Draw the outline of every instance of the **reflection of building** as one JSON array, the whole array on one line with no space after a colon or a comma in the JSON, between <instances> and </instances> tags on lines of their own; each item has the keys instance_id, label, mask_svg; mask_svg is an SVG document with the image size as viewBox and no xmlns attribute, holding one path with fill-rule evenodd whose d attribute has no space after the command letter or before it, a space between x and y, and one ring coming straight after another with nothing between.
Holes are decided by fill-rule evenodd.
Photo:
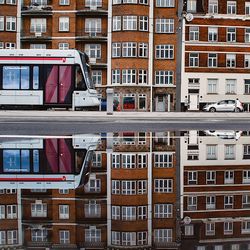
<instances>
[{"instance_id":1,"label":"reflection of building","mask_svg":"<svg viewBox=\"0 0 250 250\"><path fill-rule=\"evenodd\" d=\"M175 109L176 95L176 76L177 40L178 20L177 16L178 8L178 1L172 0L165 1L141 0L126 1L90 0L59 1L45 0L34 1L30 0L6 1L0 1L0 48L64 49L75 48L85 52L89 55L92 68L92 76L96 86L104 98L106 94L106 87L113 87L116 99L120 101L119 110L156 111L171 111Z\"/></svg>"},{"instance_id":2,"label":"reflection of building","mask_svg":"<svg viewBox=\"0 0 250 250\"><path fill-rule=\"evenodd\" d=\"M195 131L188 131L181 139L180 145L182 176L183 180L182 195L182 202L183 206L182 215L182 219L185 218L181 223L183 236L182 245L183 249L197 249L201 250L206 249L249 249L250 219L249 206L250 208L250 187L249 136L244 132L240 138L234 138L231 131L223 131L219 132L213 131L213 135L205 135Z\"/></svg>"}]
</instances>

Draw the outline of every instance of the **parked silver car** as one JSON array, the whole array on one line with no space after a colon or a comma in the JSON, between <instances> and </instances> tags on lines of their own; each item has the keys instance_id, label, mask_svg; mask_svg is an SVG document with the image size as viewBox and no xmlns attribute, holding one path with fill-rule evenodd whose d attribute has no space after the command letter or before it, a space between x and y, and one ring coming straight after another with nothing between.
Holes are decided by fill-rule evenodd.
<instances>
[{"instance_id":1,"label":"parked silver car","mask_svg":"<svg viewBox=\"0 0 250 250\"><path fill-rule=\"evenodd\" d=\"M214 112L218 111L225 112L242 112L243 110L243 104L238 100L221 100L221 101L214 103L208 104L203 107L203 111Z\"/></svg>"}]
</instances>

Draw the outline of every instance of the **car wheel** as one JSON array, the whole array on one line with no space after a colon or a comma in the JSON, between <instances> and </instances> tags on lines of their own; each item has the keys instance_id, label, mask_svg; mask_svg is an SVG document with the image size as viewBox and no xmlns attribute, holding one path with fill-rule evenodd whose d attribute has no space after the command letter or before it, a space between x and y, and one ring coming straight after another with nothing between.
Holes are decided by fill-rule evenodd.
<instances>
[{"instance_id":1,"label":"car wheel","mask_svg":"<svg viewBox=\"0 0 250 250\"><path fill-rule=\"evenodd\" d=\"M213 107L208 110L211 112L215 112L217 110Z\"/></svg>"},{"instance_id":2,"label":"car wheel","mask_svg":"<svg viewBox=\"0 0 250 250\"><path fill-rule=\"evenodd\" d=\"M238 112L240 112L240 110L241 109L237 108L233 111Z\"/></svg>"}]
</instances>

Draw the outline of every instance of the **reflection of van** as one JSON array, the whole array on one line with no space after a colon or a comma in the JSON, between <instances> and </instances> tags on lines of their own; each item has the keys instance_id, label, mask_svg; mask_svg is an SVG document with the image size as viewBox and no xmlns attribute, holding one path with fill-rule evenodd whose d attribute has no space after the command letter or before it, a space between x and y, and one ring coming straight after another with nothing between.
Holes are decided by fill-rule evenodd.
<instances>
[{"instance_id":1,"label":"reflection of van","mask_svg":"<svg viewBox=\"0 0 250 250\"><path fill-rule=\"evenodd\" d=\"M123 109L135 109L135 101L134 97L126 97L125 99L124 97L123 104Z\"/></svg>"}]
</instances>

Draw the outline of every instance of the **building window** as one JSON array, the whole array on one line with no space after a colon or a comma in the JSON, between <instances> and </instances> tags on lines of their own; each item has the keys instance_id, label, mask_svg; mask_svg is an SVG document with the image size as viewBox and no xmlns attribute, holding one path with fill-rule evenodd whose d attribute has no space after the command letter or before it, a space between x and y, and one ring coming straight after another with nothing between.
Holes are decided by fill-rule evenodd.
<instances>
[{"instance_id":1,"label":"building window","mask_svg":"<svg viewBox=\"0 0 250 250\"><path fill-rule=\"evenodd\" d=\"M147 99L146 95L142 94L139 94L138 97L138 109L141 110L146 110L147 106Z\"/></svg>"},{"instance_id":2,"label":"building window","mask_svg":"<svg viewBox=\"0 0 250 250\"><path fill-rule=\"evenodd\" d=\"M233 208L233 196L224 196L224 207L225 209L229 209Z\"/></svg>"},{"instance_id":3,"label":"building window","mask_svg":"<svg viewBox=\"0 0 250 250\"><path fill-rule=\"evenodd\" d=\"M234 54L226 54L226 67L232 68L236 67L236 55Z\"/></svg>"},{"instance_id":4,"label":"building window","mask_svg":"<svg viewBox=\"0 0 250 250\"><path fill-rule=\"evenodd\" d=\"M125 42L127 43L122 43L122 56L125 57L136 57L137 53L137 43L133 42Z\"/></svg>"},{"instance_id":5,"label":"building window","mask_svg":"<svg viewBox=\"0 0 250 250\"><path fill-rule=\"evenodd\" d=\"M227 27L227 42L236 42L236 28L229 27L228 29Z\"/></svg>"},{"instance_id":6,"label":"building window","mask_svg":"<svg viewBox=\"0 0 250 250\"><path fill-rule=\"evenodd\" d=\"M137 244L140 245L147 245L148 240L147 239L147 232L137 232Z\"/></svg>"},{"instance_id":7,"label":"building window","mask_svg":"<svg viewBox=\"0 0 250 250\"><path fill-rule=\"evenodd\" d=\"M198 176L197 171L188 171L188 185L198 184L197 183Z\"/></svg>"},{"instance_id":8,"label":"building window","mask_svg":"<svg viewBox=\"0 0 250 250\"><path fill-rule=\"evenodd\" d=\"M59 219L69 219L69 205L59 205Z\"/></svg>"},{"instance_id":9,"label":"building window","mask_svg":"<svg viewBox=\"0 0 250 250\"><path fill-rule=\"evenodd\" d=\"M120 194L120 181L118 180L112 180L112 194Z\"/></svg>"},{"instance_id":10,"label":"building window","mask_svg":"<svg viewBox=\"0 0 250 250\"><path fill-rule=\"evenodd\" d=\"M34 242L47 242L48 238L47 239L48 235L48 232L46 228L41 228L43 229L31 229L31 241Z\"/></svg>"},{"instance_id":11,"label":"building window","mask_svg":"<svg viewBox=\"0 0 250 250\"><path fill-rule=\"evenodd\" d=\"M190 53L189 56L189 67L199 67L199 54L197 53Z\"/></svg>"},{"instance_id":12,"label":"building window","mask_svg":"<svg viewBox=\"0 0 250 250\"><path fill-rule=\"evenodd\" d=\"M59 49L62 50L68 50L69 48L69 43L59 43L58 46Z\"/></svg>"},{"instance_id":13,"label":"building window","mask_svg":"<svg viewBox=\"0 0 250 250\"><path fill-rule=\"evenodd\" d=\"M112 56L113 58L120 57L121 57L121 43L112 43Z\"/></svg>"},{"instance_id":14,"label":"building window","mask_svg":"<svg viewBox=\"0 0 250 250\"><path fill-rule=\"evenodd\" d=\"M159 193L172 193L173 191L173 180L171 179L155 179L154 182L154 192Z\"/></svg>"},{"instance_id":15,"label":"building window","mask_svg":"<svg viewBox=\"0 0 250 250\"><path fill-rule=\"evenodd\" d=\"M188 196L187 199L187 210L189 211L193 211L197 210L197 197L195 196Z\"/></svg>"},{"instance_id":16,"label":"building window","mask_svg":"<svg viewBox=\"0 0 250 250\"><path fill-rule=\"evenodd\" d=\"M122 209L122 220L129 221L137 220L136 219L136 207L134 206L123 206Z\"/></svg>"},{"instance_id":17,"label":"building window","mask_svg":"<svg viewBox=\"0 0 250 250\"><path fill-rule=\"evenodd\" d=\"M46 44L30 44L30 49L46 49Z\"/></svg>"},{"instance_id":18,"label":"building window","mask_svg":"<svg viewBox=\"0 0 250 250\"><path fill-rule=\"evenodd\" d=\"M194 226L192 225L185 225L184 230L185 230L184 234L185 232L185 236L193 236L194 234Z\"/></svg>"},{"instance_id":19,"label":"building window","mask_svg":"<svg viewBox=\"0 0 250 250\"><path fill-rule=\"evenodd\" d=\"M6 20L6 31L16 31L16 17L8 17L7 15Z\"/></svg>"},{"instance_id":20,"label":"building window","mask_svg":"<svg viewBox=\"0 0 250 250\"><path fill-rule=\"evenodd\" d=\"M250 195L248 194L243 194L242 197L242 208L250 208Z\"/></svg>"},{"instance_id":21,"label":"building window","mask_svg":"<svg viewBox=\"0 0 250 250\"><path fill-rule=\"evenodd\" d=\"M174 33L174 19L156 19L156 33Z\"/></svg>"},{"instance_id":22,"label":"building window","mask_svg":"<svg viewBox=\"0 0 250 250\"><path fill-rule=\"evenodd\" d=\"M228 235L229 234L233 234L233 222L224 222L224 234Z\"/></svg>"},{"instance_id":23,"label":"building window","mask_svg":"<svg viewBox=\"0 0 250 250\"><path fill-rule=\"evenodd\" d=\"M59 31L62 32L68 32L69 30L69 17L59 17Z\"/></svg>"},{"instance_id":24,"label":"building window","mask_svg":"<svg viewBox=\"0 0 250 250\"><path fill-rule=\"evenodd\" d=\"M155 153L154 156L154 166L157 168L172 168L173 166L173 154L171 153Z\"/></svg>"},{"instance_id":25,"label":"building window","mask_svg":"<svg viewBox=\"0 0 250 250\"><path fill-rule=\"evenodd\" d=\"M228 94L236 94L236 79L226 79L226 86L225 93Z\"/></svg>"},{"instance_id":26,"label":"building window","mask_svg":"<svg viewBox=\"0 0 250 250\"><path fill-rule=\"evenodd\" d=\"M121 29L121 16L114 16L113 19L113 31L120 31Z\"/></svg>"},{"instance_id":27,"label":"building window","mask_svg":"<svg viewBox=\"0 0 250 250\"><path fill-rule=\"evenodd\" d=\"M146 168L147 166L147 155L145 154L138 154L137 159L138 164L138 168ZM139 144L143 144L145 143L141 143Z\"/></svg>"},{"instance_id":28,"label":"building window","mask_svg":"<svg viewBox=\"0 0 250 250\"><path fill-rule=\"evenodd\" d=\"M122 232L122 245L125 246L135 246L136 244L136 232Z\"/></svg>"},{"instance_id":29,"label":"building window","mask_svg":"<svg viewBox=\"0 0 250 250\"><path fill-rule=\"evenodd\" d=\"M0 16L0 31L4 31L4 16Z\"/></svg>"},{"instance_id":30,"label":"building window","mask_svg":"<svg viewBox=\"0 0 250 250\"><path fill-rule=\"evenodd\" d=\"M92 36L96 36L96 33L101 33L101 18L86 18L85 21L85 32L90 34Z\"/></svg>"},{"instance_id":31,"label":"building window","mask_svg":"<svg viewBox=\"0 0 250 250\"><path fill-rule=\"evenodd\" d=\"M227 1L227 14L236 14L236 1Z\"/></svg>"},{"instance_id":32,"label":"building window","mask_svg":"<svg viewBox=\"0 0 250 250\"><path fill-rule=\"evenodd\" d=\"M148 31L148 17L146 16L140 16L139 19L139 30L142 31Z\"/></svg>"},{"instance_id":33,"label":"building window","mask_svg":"<svg viewBox=\"0 0 250 250\"><path fill-rule=\"evenodd\" d=\"M88 55L90 58L94 58L99 59L101 58L101 44L85 44L85 51Z\"/></svg>"},{"instance_id":34,"label":"building window","mask_svg":"<svg viewBox=\"0 0 250 250\"><path fill-rule=\"evenodd\" d=\"M137 209L138 218L139 220L143 220L147 219L147 206L138 206Z\"/></svg>"},{"instance_id":35,"label":"building window","mask_svg":"<svg viewBox=\"0 0 250 250\"><path fill-rule=\"evenodd\" d=\"M234 171L225 171L224 176L224 184L230 184L234 183Z\"/></svg>"},{"instance_id":36,"label":"building window","mask_svg":"<svg viewBox=\"0 0 250 250\"><path fill-rule=\"evenodd\" d=\"M204 224L206 225L205 230L206 228L205 234L208 236L215 235L215 223L211 222L212 223L208 223Z\"/></svg>"},{"instance_id":37,"label":"building window","mask_svg":"<svg viewBox=\"0 0 250 250\"><path fill-rule=\"evenodd\" d=\"M46 31L46 18L31 18L30 32L41 33L47 32Z\"/></svg>"},{"instance_id":38,"label":"building window","mask_svg":"<svg viewBox=\"0 0 250 250\"><path fill-rule=\"evenodd\" d=\"M216 184L216 171L206 171L206 183L209 184Z\"/></svg>"},{"instance_id":39,"label":"building window","mask_svg":"<svg viewBox=\"0 0 250 250\"><path fill-rule=\"evenodd\" d=\"M245 89L244 87L245 91L244 94L250 94L250 80L249 79L245 79L244 81L244 85Z\"/></svg>"},{"instance_id":40,"label":"building window","mask_svg":"<svg viewBox=\"0 0 250 250\"><path fill-rule=\"evenodd\" d=\"M146 194L147 192L147 181L145 180L138 180L137 183L137 194Z\"/></svg>"},{"instance_id":41,"label":"building window","mask_svg":"<svg viewBox=\"0 0 250 250\"><path fill-rule=\"evenodd\" d=\"M70 242L70 231L66 230L60 230L59 233L60 244L69 244Z\"/></svg>"},{"instance_id":42,"label":"building window","mask_svg":"<svg viewBox=\"0 0 250 250\"><path fill-rule=\"evenodd\" d=\"M140 57L147 58L148 56L148 44L146 43L139 43L138 46L138 57Z\"/></svg>"},{"instance_id":43,"label":"building window","mask_svg":"<svg viewBox=\"0 0 250 250\"><path fill-rule=\"evenodd\" d=\"M244 234L249 234L250 232L250 221L243 221L241 227L241 233Z\"/></svg>"},{"instance_id":44,"label":"building window","mask_svg":"<svg viewBox=\"0 0 250 250\"><path fill-rule=\"evenodd\" d=\"M47 204L41 203L36 202L36 203L31 204L31 216L34 217L47 217Z\"/></svg>"},{"instance_id":45,"label":"building window","mask_svg":"<svg viewBox=\"0 0 250 250\"><path fill-rule=\"evenodd\" d=\"M250 42L250 28L245 28L245 42L248 43Z\"/></svg>"},{"instance_id":46,"label":"building window","mask_svg":"<svg viewBox=\"0 0 250 250\"><path fill-rule=\"evenodd\" d=\"M217 14L218 12L218 0L209 0L208 8L208 12L211 14Z\"/></svg>"},{"instance_id":47,"label":"building window","mask_svg":"<svg viewBox=\"0 0 250 250\"><path fill-rule=\"evenodd\" d=\"M244 55L244 67L246 68L250 68L250 55Z\"/></svg>"},{"instance_id":48,"label":"building window","mask_svg":"<svg viewBox=\"0 0 250 250\"><path fill-rule=\"evenodd\" d=\"M14 43L7 42L6 44L5 42L5 48L8 49L15 49L16 48L16 44Z\"/></svg>"},{"instance_id":49,"label":"building window","mask_svg":"<svg viewBox=\"0 0 250 250\"><path fill-rule=\"evenodd\" d=\"M136 181L122 181L122 194L125 195L132 195L136 194Z\"/></svg>"},{"instance_id":50,"label":"building window","mask_svg":"<svg viewBox=\"0 0 250 250\"><path fill-rule=\"evenodd\" d=\"M157 243L172 242L172 229L168 229L164 228L166 229L154 229L154 242Z\"/></svg>"},{"instance_id":51,"label":"building window","mask_svg":"<svg viewBox=\"0 0 250 250\"><path fill-rule=\"evenodd\" d=\"M134 110L135 108L135 95L133 94L127 94L123 96L123 110Z\"/></svg>"},{"instance_id":52,"label":"building window","mask_svg":"<svg viewBox=\"0 0 250 250\"><path fill-rule=\"evenodd\" d=\"M137 4L137 0L123 0L123 4Z\"/></svg>"},{"instance_id":53,"label":"building window","mask_svg":"<svg viewBox=\"0 0 250 250\"><path fill-rule=\"evenodd\" d=\"M173 216L173 205L171 204L155 204L154 207L154 218L172 218Z\"/></svg>"},{"instance_id":54,"label":"building window","mask_svg":"<svg viewBox=\"0 0 250 250\"><path fill-rule=\"evenodd\" d=\"M116 70L112 70L112 84L120 84L121 83L120 80L121 76L120 78L120 70L118 69L114 69Z\"/></svg>"},{"instance_id":55,"label":"building window","mask_svg":"<svg viewBox=\"0 0 250 250\"><path fill-rule=\"evenodd\" d=\"M91 179L91 177L89 181L85 186L85 191L91 193L99 193L101 190L101 180L99 179L93 179L95 178Z\"/></svg>"},{"instance_id":56,"label":"building window","mask_svg":"<svg viewBox=\"0 0 250 250\"><path fill-rule=\"evenodd\" d=\"M208 210L212 210L216 208L216 197L214 196L207 196L206 199L206 209Z\"/></svg>"},{"instance_id":57,"label":"building window","mask_svg":"<svg viewBox=\"0 0 250 250\"><path fill-rule=\"evenodd\" d=\"M120 4L122 3L122 0L113 0L113 5Z\"/></svg>"},{"instance_id":58,"label":"building window","mask_svg":"<svg viewBox=\"0 0 250 250\"><path fill-rule=\"evenodd\" d=\"M95 85L95 86L100 85L102 85L102 71L100 70L92 70L92 80Z\"/></svg>"},{"instance_id":59,"label":"building window","mask_svg":"<svg viewBox=\"0 0 250 250\"><path fill-rule=\"evenodd\" d=\"M114 245L120 245L121 244L120 233L121 232L111 231L111 243Z\"/></svg>"},{"instance_id":60,"label":"building window","mask_svg":"<svg viewBox=\"0 0 250 250\"><path fill-rule=\"evenodd\" d=\"M134 154L123 154L122 157L122 168L129 168L129 169L137 167L136 166L136 155Z\"/></svg>"},{"instance_id":61,"label":"building window","mask_svg":"<svg viewBox=\"0 0 250 250\"><path fill-rule=\"evenodd\" d=\"M18 243L17 236L17 230L8 230L7 233L7 244L12 245L16 244Z\"/></svg>"},{"instance_id":62,"label":"building window","mask_svg":"<svg viewBox=\"0 0 250 250\"><path fill-rule=\"evenodd\" d=\"M123 30L137 30L137 16L123 16Z\"/></svg>"},{"instance_id":63,"label":"building window","mask_svg":"<svg viewBox=\"0 0 250 250\"><path fill-rule=\"evenodd\" d=\"M208 41L212 42L216 42L218 39L218 28L216 27L208 27Z\"/></svg>"},{"instance_id":64,"label":"building window","mask_svg":"<svg viewBox=\"0 0 250 250\"><path fill-rule=\"evenodd\" d=\"M208 88L207 93L210 94L216 94L217 92L218 79L208 79Z\"/></svg>"},{"instance_id":65,"label":"building window","mask_svg":"<svg viewBox=\"0 0 250 250\"><path fill-rule=\"evenodd\" d=\"M90 226L89 229L85 229L85 242L101 242L101 229L98 229L94 226Z\"/></svg>"},{"instance_id":66,"label":"building window","mask_svg":"<svg viewBox=\"0 0 250 250\"><path fill-rule=\"evenodd\" d=\"M199 27L195 26L190 26L189 29L189 40L192 41L199 41Z\"/></svg>"},{"instance_id":67,"label":"building window","mask_svg":"<svg viewBox=\"0 0 250 250\"><path fill-rule=\"evenodd\" d=\"M0 205L0 219L5 219L5 206L4 205Z\"/></svg>"},{"instance_id":68,"label":"building window","mask_svg":"<svg viewBox=\"0 0 250 250\"><path fill-rule=\"evenodd\" d=\"M156 0L156 7L175 7L175 0Z\"/></svg>"},{"instance_id":69,"label":"building window","mask_svg":"<svg viewBox=\"0 0 250 250\"><path fill-rule=\"evenodd\" d=\"M162 71L156 71L155 74L155 85L162 85L169 84L173 84L173 73L174 75L173 71L166 71L160 70Z\"/></svg>"},{"instance_id":70,"label":"building window","mask_svg":"<svg viewBox=\"0 0 250 250\"><path fill-rule=\"evenodd\" d=\"M17 205L7 205L7 219L16 219L17 217Z\"/></svg>"},{"instance_id":71,"label":"building window","mask_svg":"<svg viewBox=\"0 0 250 250\"><path fill-rule=\"evenodd\" d=\"M250 183L250 170L244 170L243 173L243 184Z\"/></svg>"},{"instance_id":72,"label":"building window","mask_svg":"<svg viewBox=\"0 0 250 250\"><path fill-rule=\"evenodd\" d=\"M208 67L217 67L217 54L211 53L209 54L208 55Z\"/></svg>"},{"instance_id":73,"label":"building window","mask_svg":"<svg viewBox=\"0 0 250 250\"><path fill-rule=\"evenodd\" d=\"M96 8L94 7L98 8L96 7L102 7L102 0L85 0L85 7Z\"/></svg>"},{"instance_id":74,"label":"building window","mask_svg":"<svg viewBox=\"0 0 250 250\"><path fill-rule=\"evenodd\" d=\"M64 194L62 195L66 194L69 194L69 189L59 189L58 192L59 190L59 194Z\"/></svg>"},{"instance_id":75,"label":"building window","mask_svg":"<svg viewBox=\"0 0 250 250\"><path fill-rule=\"evenodd\" d=\"M250 15L250 2L245 2L245 13L246 15Z\"/></svg>"},{"instance_id":76,"label":"building window","mask_svg":"<svg viewBox=\"0 0 250 250\"><path fill-rule=\"evenodd\" d=\"M225 160L235 160L235 145L225 145Z\"/></svg>"},{"instance_id":77,"label":"building window","mask_svg":"<svg viewBox=\"0 0 250 250\"><path fill-rule=\"evenodd\" d=\"M59 5L70 5L70 0L60 0L59 3Z\"/></svg>"},{"instance_id":78,"label":"building window","mask_svg":"<svg viewBox=\"0 0 250 250\"><path fill-rule=\"evenodd\" d=\"M112 206L111 210L112 208L112 220L120 220L120 206Z\"/></svg>"},{"instance_id":79,"label":"building window","mask_svg":"<svg viewBox=\"0 0 250 250\"><path fill-rule=\"evenodd\" d=\"M156 56L155 54L156 59L174 59L174 46L172 45L156 45Z\"/></svg>"},{"instance_id":80,"label":"building window","mask_svg":"<svg viewBox=\"0 0 250 250\"><path fill-rule=\"evenodd\" d=\"M126 69L122 70L122 84L136 84L136 70L134 69Z\"/></svg>"},{"instance_id":81,"label":"building window","mask_svg":"<svg viewBox=\"0 0 250 250\"><path fill-rule=\"evenodd\" d=\"M144 85L148 83L147 80L147 70L143 70L141 69L139 70L138 71L138 84L143 84Z\"/></svg>"},{"instance_id":82,"label":"building window","mask_svg":"<svg viewBox=\"0 0 250 250\"><path fill-rule=\"evenodd\" d=\"M207 145L207 160L216 160L217 158L217 145Z\"/></svg>"}]
</instances>

